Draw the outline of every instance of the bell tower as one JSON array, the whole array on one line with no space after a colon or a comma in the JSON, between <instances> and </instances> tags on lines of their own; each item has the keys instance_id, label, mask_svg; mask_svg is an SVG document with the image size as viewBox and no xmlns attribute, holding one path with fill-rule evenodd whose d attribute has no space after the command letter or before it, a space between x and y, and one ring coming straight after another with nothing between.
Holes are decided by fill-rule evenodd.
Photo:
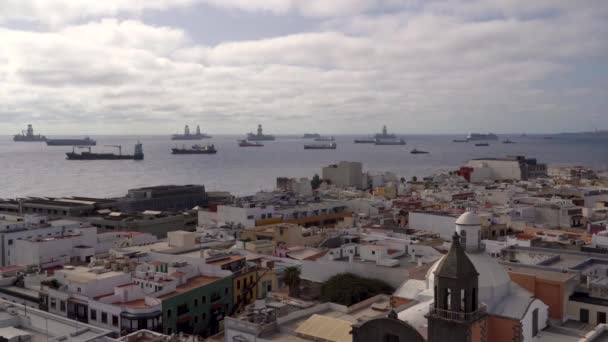
<instances>
[{"instance_id":1,"label":"bell tower","mask_svg":"<svg viewBox=\"0 0 608 342\"><path fill-rule=\"evenodd\" d=\"M427 314L428 324L428 342L439 342L443 341L458 342L486 342L485 334L486 314L485 306L481 305L478 300L478 273L474 265L465 252L465 248L461 244L461 237L455 232L452 239L452 244L448 253L440 263L434 273L434 301Z\"/></svg>"}]
</instances>

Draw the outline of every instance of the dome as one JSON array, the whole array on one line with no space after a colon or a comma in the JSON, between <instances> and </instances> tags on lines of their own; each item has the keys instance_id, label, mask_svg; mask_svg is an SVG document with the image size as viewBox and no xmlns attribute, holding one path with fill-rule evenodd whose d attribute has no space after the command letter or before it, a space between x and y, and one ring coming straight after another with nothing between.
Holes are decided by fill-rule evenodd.
<instances>
[{"instance_id":1,"label":"dome","mask_svg":"<svg viewBox=\"0 0 608 342\"><path fill-rule=\"evenodd\" d=\"M479 286L479 300L490 307L502 298L510 293L510 288L511 280L506 270L492 258L482 253L466 253L473 264L476 270L479 274L478 278ZM434 263L427 273L427 279L428 289L433 289L435 280L434 274L436 270L445 256Z\"/></svg>"},{"instance_id":2,"label":"dome","mask_svg":"<svg viewBox=\"0 0 608 342\"><path fill-rule=\"evenodd\" d=\"M481 218L476 214L472 212L465 212L457 219L455 223L456 225L467 226L480 226L481 224Z\"/></svg>"}]
</instances>

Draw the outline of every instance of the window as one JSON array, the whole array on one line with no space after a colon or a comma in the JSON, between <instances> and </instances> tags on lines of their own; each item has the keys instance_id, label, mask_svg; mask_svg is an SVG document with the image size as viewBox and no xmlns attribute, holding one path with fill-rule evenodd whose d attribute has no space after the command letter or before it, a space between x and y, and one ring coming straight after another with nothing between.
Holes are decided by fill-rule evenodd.
<instances>
[{"instance_id":1,"label":"window","mask_svg":"<svg viewBox=\"0 0 608 342\"><path fill-rule=\"evenodd\" d=\"M375 251L373 249L372 251L372 255L375 255Z\"/></svg>"},{"instance_id":2,"label":"window","mask_svg":"<svg viewBox=\"0 0 608 342\"><path fill-rule=\"evenodd\" d=\"M187 304L182 304L177 307L177 314L180 315L184 314L189 312L189 308L188 308Z\"/></svg>"},{"instance_id":3,"label":"window","mask_svg":"<svg viewBox=\"0 0 608 342\"><path fill-rule=\"evenodd\" d=\"M206 296L202 296L202 304L205 304L206 302Z\"/></svg>"},{"instance_id":4,"label":"window","mask_svg":"<svg viewBox=\"0 0 608 342\"><path fill-rule=\"evenodd\" d=\"M606 322L606 312L599 312L598 310L597 315L597 324L605 324Z\"/></svg>"},{"instance_id":5,"label":"window","mask_svg":"<svg viewBox=\"0 0 608 342\"><path fill-rule=\"evenodd\" d=\"M81 293L81 289L79 286L77 289L78 294L79 293Z\"/></svg>"},{"instance_id":6,"label":"window","mask_svg":"<svg viewBox=\"0 0 608 342\"><path fill-rule=\"evenodd\" d=\"M171 309L170 309L168 310L167 311L167 318L171 318Z\"/></svg>"},{"instance_id":7,"label":"window","mask_svg":"<svg viewBox=\"0 0 608 342\"><path fill-rule=\"evenodd\" d=\"M194 299L194 306L197 307L198 305L198 299Z\"/></svg>"},{"instance_id":8,"label":"window","mask_svg":"<svg viewBox=\"0 0 608 342\"><path fill-rule=\"evenodd\" d=\"M60 302L60 311L65 312L66 310L66 302L62 300Z\"/></svg>"},{"instance_id":9,"label":"window","mask_svg":"<svg viewBox=\"0 0 608 342\"><path fill-rule=\"evenodd\" d=\"M96 310L90 310L90 319L94 321L98 320L97 319L97 317Z\"/></svg>"},{"instance_id":10,"label":"window","mask_svg":"<svg viewBox=\"0 0 608 342\"><path fill-rule=\"evenodd\" d=\"M229 291L227 286L225 289L225 294L228 294Z\"/></svg>"},{"instance_id":11,"label":"window","mask_svg":"<svg viewBox=\"0 0 608 342\"><path fill-rule=\"evenodd\" d=\"M172 334L172 328L168 328L167 330L167 334L170 335Z\"/></svg>"},{"instance_id":12,"label":"window","mask_svg":"<svg viewBox=\"0 0 608 342\"><path fill-rule=\"evenodd\" d=\"M112 325L114 326L118 326L118 317L116 315L112 315Z\"/></svg>"},{"instance_id":13,"label":"window","mask_svg":"<svg viewBox=\"0 0 608 342\"><path fill-rule=\"evenodd\" d=\"M105 324L107 324L108 320L107 313L103 312L101 314L101 322Z\"/></svg>"},{"instance_id":14,"label":"window","mask_svg":"<svg viewBox=\"0 0 608 342\"><path fill-rule=\"evenodd\" d=\"M198 316L194 316L194 323L198 323Z\"/></svg>"},{"instance_id":15,"label":"window","mask_svg":"<svg viewBox=\"0 0 608 342\"><path fill-rule=\"evenodd\" d=\"M589 323L589 311L586 309L580 309L580 316L579 321L582 323Z\"/></svg>"},{"instance_id":16,"label":"window","mask_svg":"<svg viewBox=\"0 0 608 342\"><path fill-rule=\"evenodd\" d=\"M13 245L13 240L11 239L8 240L8 245Z\"/></svg>"},{"instance_id":17,"label":"window","mask_svg":"<svg viewBox=\"0 0 608 342\"><path fill-rule=\"evenodd\" d=\"M206 318L206 313L203 313L202 316L202 320L205 320Z\"/></svg>"},{"instance_id":18,"label":"window","mask_svg":"<svg viewBox=\"0 0 608 342\"><path fill-rule=\"evenodd\" d=\"M241 285L240 280L237 280L237 290L240 290Z\"/></svg>"},{"instance_id":19,"label":"window","mask_svg":"<svg viewBox=\"0 0 608 342\"><path fill-rule=\"evenodd\" d=\"M52 309L56 309L56 300L55 298L51 298L50 305Z\"/></svg>"}]
</instances>

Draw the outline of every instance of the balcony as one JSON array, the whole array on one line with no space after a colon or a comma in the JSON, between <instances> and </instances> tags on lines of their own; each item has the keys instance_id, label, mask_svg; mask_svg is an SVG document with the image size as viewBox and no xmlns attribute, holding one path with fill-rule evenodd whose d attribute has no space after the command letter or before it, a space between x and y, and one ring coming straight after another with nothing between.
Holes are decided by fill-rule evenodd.
<instances>
[{"instance_id":1,"label":"balcony","mask_svg":"<svg viewBox=\"0 0 608 342\"><path fill-rule=\"evenodd\" d=\"M429 315L451 320L465 322L469 322L474 321L480 318L486 314L487 308L485 304L480 304L477 311L466 313L464 312L438 309L434 307L434 303L431 303L429 307Z\"/></svg>"}]
</instances>

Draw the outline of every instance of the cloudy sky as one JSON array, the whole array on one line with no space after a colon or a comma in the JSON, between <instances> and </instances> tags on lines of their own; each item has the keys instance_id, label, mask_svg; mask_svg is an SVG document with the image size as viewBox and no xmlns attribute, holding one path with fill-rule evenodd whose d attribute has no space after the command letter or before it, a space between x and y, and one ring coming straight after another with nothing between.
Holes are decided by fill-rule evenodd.
<instances>
[{"instance_id":1,"label":"cloudy sky","mask_svg":"<svg viewBox=\"0 0 608 342\"><path fill-rule=\"evenodd\" d=\"M316 131L323 133L359 133L379 130L383 122L399 133L457 133L473 131L517 132L546 132L572 130L608 129L608 1L604 0L165 0L1 0L0 5L0 134L15 134L29 122L45 134L169 134L198 123L209 133L243 134L261 122L269 133Z\"/></svg>"}]
</instances>

